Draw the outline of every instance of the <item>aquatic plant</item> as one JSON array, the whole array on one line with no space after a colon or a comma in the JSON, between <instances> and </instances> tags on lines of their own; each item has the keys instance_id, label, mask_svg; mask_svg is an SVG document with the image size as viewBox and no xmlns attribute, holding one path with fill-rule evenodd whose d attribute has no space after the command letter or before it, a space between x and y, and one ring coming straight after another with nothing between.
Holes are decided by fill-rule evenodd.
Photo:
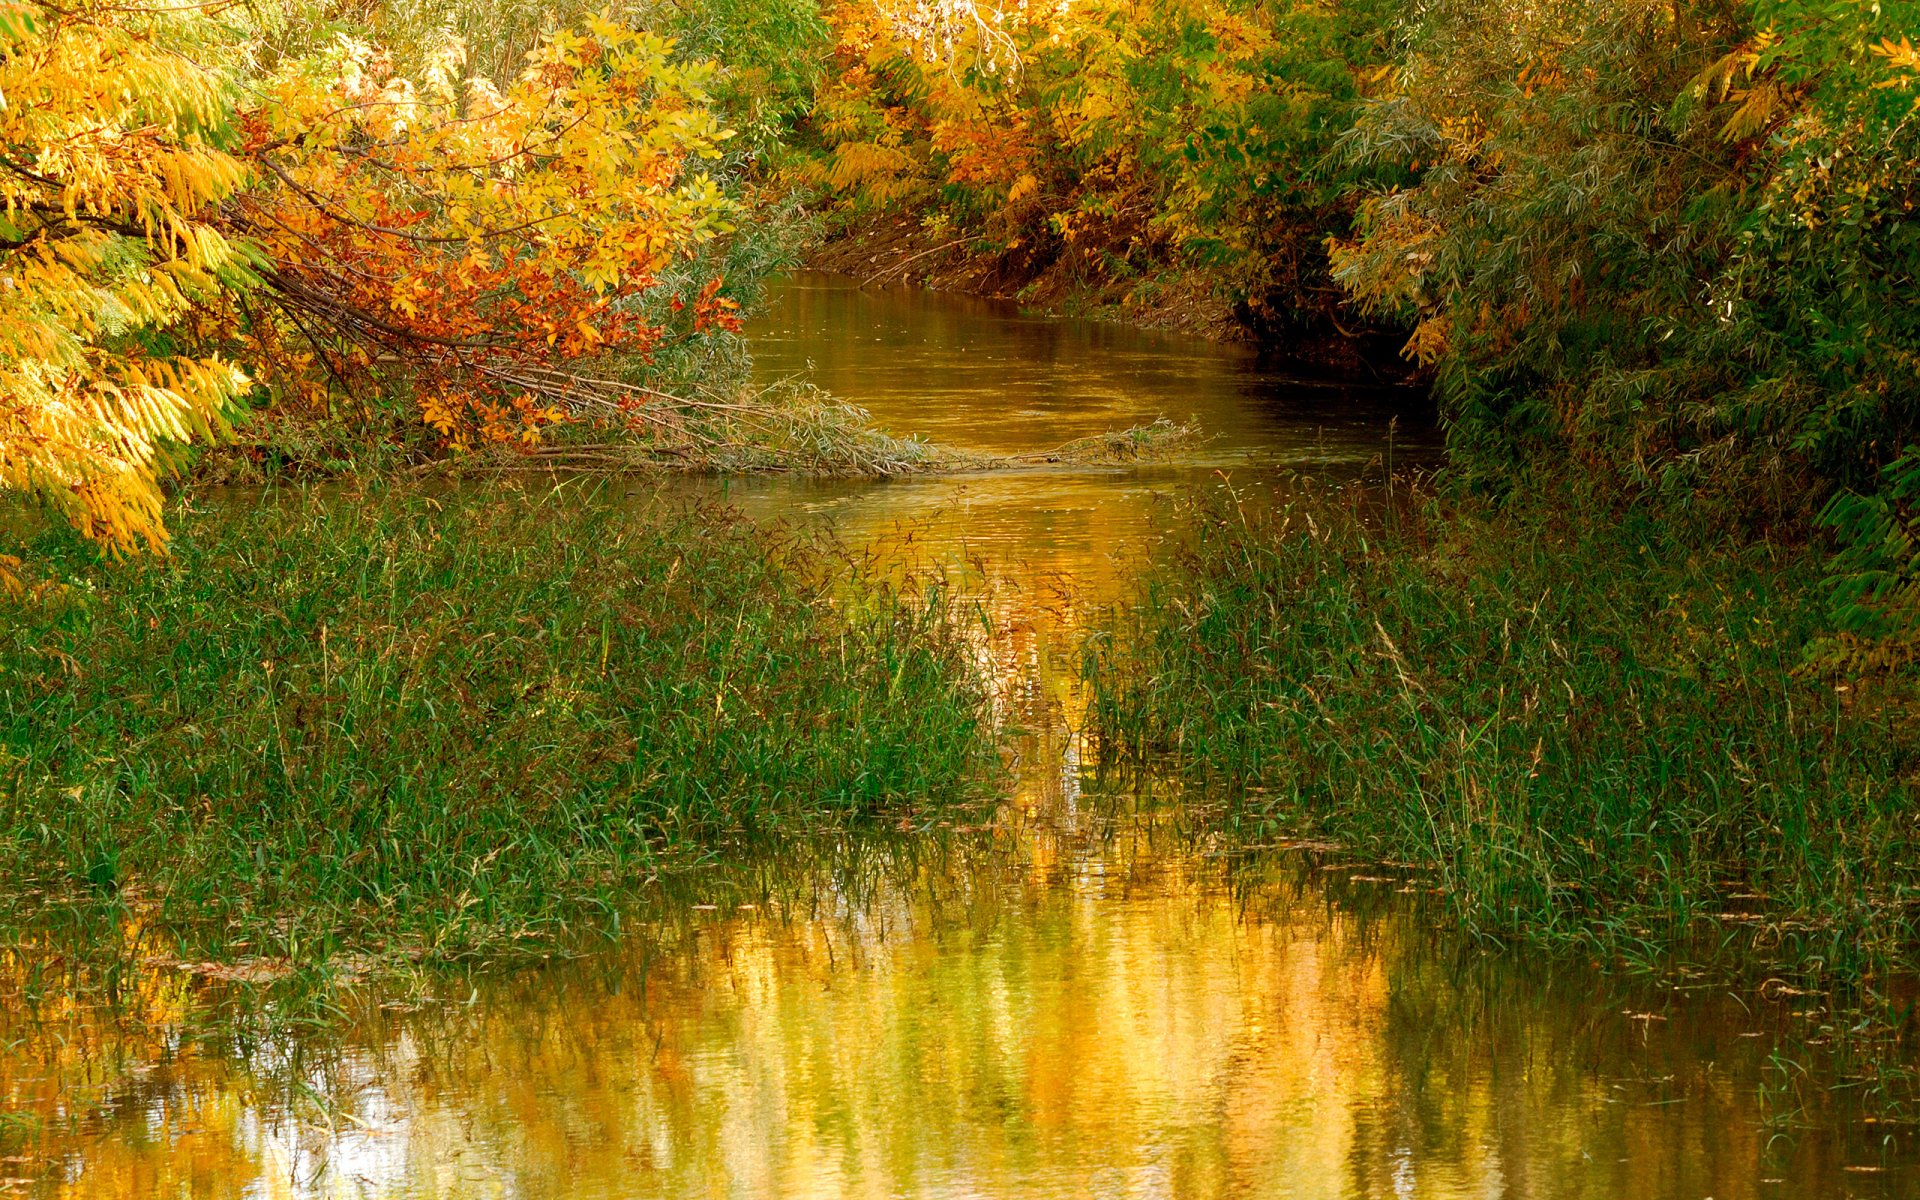
<instances>
[{"instance_id":1,"label":"aquatic plant","mask_svg":"<svg viewBox=\"0 0 1920 1200\"><path fill-rule=\"evenodd\" d=\"M1805 648L1822 626L1816 568L1804 553L1767 544L1691 544L1635 511L1581 519L1572 499L1557 512L1480 510L1418 498L1384 510L1358 493L1332 497L1310 493L1267 512L1234 495L1195 500L1177 560L1155 576L1140 606L1116 615L1116 630L1088 646L1092 736L1109 767L1173 755L1187 772L1241 789L1228 824L1258 841L1278 828L1318 831L1375 856L1432 865L1458 915L1487 934L1578 938L1636 956L1683 944L1706 922L1723 938L1821 979L1861 980L1920 965L1920 840L1913 772L1920 748L1911 683L1898 676L1839 680L1801 669Z\"/></svg>"},{"instance_id":2,"label":"aquatic plant","mask_svg":"<svg viewBox=\"0 0 1920 1200\"><path fill-rule=\"evenodd\" d=\"M66 583L36 600L9 600L0 646L0 923L11 938L76 922L80 943L116 944L127 915L190 954L292 961L324 960L339 951L413 958L550 942L569 927L613 912L651 877L737 839L852 822L961 798L990 740L982 690L939 588L908 595L829 568L822 546L759 529L721 510L679 508L653 495L563 486L279 493L207 504L187 517L170 560L108 567L66 532L47 533L37 550Z\"/></svg>"}]
</instances>

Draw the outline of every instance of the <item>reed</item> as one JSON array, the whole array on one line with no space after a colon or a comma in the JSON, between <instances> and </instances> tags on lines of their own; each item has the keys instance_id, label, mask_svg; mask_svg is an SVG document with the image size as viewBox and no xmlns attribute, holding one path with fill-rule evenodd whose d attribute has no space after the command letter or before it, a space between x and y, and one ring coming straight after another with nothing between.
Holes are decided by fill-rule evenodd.
<instances>
[{"instance_id":1,"label":"reed","mask_svg":"<svg viewBox=\"0 0 1920 1200\"><path fill-rule=\"evenodd\" d=\"M1744 948L1826 980L1858 981L1914 967L1920 944L1920 826L1913 782L1919 740L1909 679L1836 679L1802 667L1825 614L1816 565L1808 551L1765 543L1699 545L1644 514L1576 521L1572 506L1514 506L1500 512L1420 498L1384 511L1358 493L1302 496L1262 514L1232 496L1198 499L1182 549L1088 652L1093 740L1109 769L1173 755L1186 775L1225 784L1238 795L1223 822L1253 842L1306 829L1377 857L1425 864L1461 918L1488 934L1596 940L1611 951L1655 957L1682 947Z\"/></svg>"},{"instance_id":2,"label":"reed","mask_svg":"<svg viewBox=\"0 0 1920 1200\"><path fill-rule=\"evenodd\" d=\"M103 564L68 534L45 534L31 556L67 581L59 594L9 602L0 655L0 929L26 939L64 922L99 941L138 927L182 954L302 964L337 956L442 957L542 944L619 907L651 878L740 840L895 816L967 795L991 740L979 683L938 588L908 593L848 579L819 546L763 531L730 514L565 487L440 490L385 485L327 495L302 491L210 504L180 520L173 557L155 563Z\"/></svg>"}]
</instances>

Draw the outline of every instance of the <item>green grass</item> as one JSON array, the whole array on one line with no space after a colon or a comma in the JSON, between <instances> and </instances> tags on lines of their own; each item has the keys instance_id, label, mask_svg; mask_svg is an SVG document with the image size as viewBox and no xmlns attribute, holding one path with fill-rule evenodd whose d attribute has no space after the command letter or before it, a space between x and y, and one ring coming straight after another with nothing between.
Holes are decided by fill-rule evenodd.
<instances>
[{"instance_id":1,"label":"green grass","mask_svg":"<svg viewBox=\"0 0 1920 1200\"><path fill-rule=\"evenodd\" d=\"M1587 939L1633 956L1738 949L1828 980L1855 982L1915 967L1920 949L1920 751L1909 679L1839 680L1799 669L1825 610L1813 554L1764 544L1689 546L1643 516L1574 523L1545 503L1498 513L1426 502L1368 515L1357 497L1309 496L1266 516L1242 512L1231 499L1201 500L1183 550L1108 638L1090 644L1093 734L1103 762L1117 768L1172 753L1187 775L1233 785L1240 797L1225 820L1253 841L1283 829L1328 835L1376 857L1430 865L1456 911L1476 929L1500 935Z\"/></svg>"},{"instance_id":2,"label":"green grass","mask_svg":"<svg viewBox=\"0 0 1920 1200\"><path fill-rule=\"evenodd\" d=\"M53 923L106 939L133 913L192 955L316 962L335 956L452 956L543 943L618 907L652 876L725 846L939 804L968 794L991 742L979 682L937 592L920 599L846 580L810 545L780 539L724 512L609 500L574 489L478 489L440 495L388 486L361 491L226 499L180 520L170 561L105 565L65 533L46 534L28 558L71 580L61 598L7 603L0 658L0 934L37 938Z\"/></svg>"}]
</instances>

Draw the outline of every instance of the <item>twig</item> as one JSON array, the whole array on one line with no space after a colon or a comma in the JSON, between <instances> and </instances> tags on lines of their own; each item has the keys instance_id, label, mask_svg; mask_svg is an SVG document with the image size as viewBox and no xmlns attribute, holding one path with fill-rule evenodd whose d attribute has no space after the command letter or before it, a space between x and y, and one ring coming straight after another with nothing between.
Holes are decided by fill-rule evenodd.
<instances>
[{"instance_id":1,"label":"twig","mask_svg":"<svg viewBox=\"0 0 1920 1200\"><path fill-rule=\"evenodd\" d=\"M953 248L975 239L971 237L964 237L914 254L888 266L881 271L862 281L859 286L863 288L896 271L903 270L905 266L928 255Z\"/></svg>"}]
</instances>

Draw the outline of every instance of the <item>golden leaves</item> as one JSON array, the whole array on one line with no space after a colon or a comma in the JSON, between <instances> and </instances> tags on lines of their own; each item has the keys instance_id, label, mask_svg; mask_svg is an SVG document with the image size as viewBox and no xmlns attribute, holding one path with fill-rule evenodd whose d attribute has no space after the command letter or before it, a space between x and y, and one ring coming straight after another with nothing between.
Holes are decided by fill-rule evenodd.
<instances>
[{"instance_id":1,"label":"golden leaves","mask_svg":"<svg viewBox=\"0 0 1920 1200\"><path fill-rule=\"evenodd\" d=\"M176 462L178 444L225 431L224 408L251 384L237 366L218 355L170 355L146 351L137 336L173 329L200 303L249 279L250 255L212 224L213 208L236 192L246 175L242 163L206 141L204 131L223 124L229 86L215 64L224 55L226 32L195 10L53 10L32 2L1 7L0 144L11 168L0 173L0 199L6 214L0 253L0 487L38 492L89 536L118 552L165 546L157 477Z\"/></svg>"},{"instance_id":2,"label":"golden leaves","mask_svg":"<svg viewBox=\"0 0 1920 1200\"><path fill-rule=\"evenodd\" d=\"M283 186L248 196L248 221L277 264L270 284L291 319L317 334L333 375L373 387L371 362L391 363L411 377L424 421L455 447L529 440L565 413L538 398L567 390L568 360L616 351L642 358L662 339L638 304L670 262L729 229L734 204L702 168L730 136L704 102L712 66L675 61L668 40L596 17L550 36L530 53L519 76L503 83L457 75L465 55L455 42L433 57L417 84L374 47L349 43L335 71L318 77L303 65L272 82L268 101L245 114L252 153ZM723 301L707 295L710 324L723 325ZM346 362L348 348L374 348L378 352Z\"/></svg>"},{"instance_id":3,"label":"golden leaves","mask_svg":"<svg viewBox=\"0 0 1920 1200\"><path fill-rule=\"evenodd\" d=\"M1920 72L1920 50L1916 49L1909 38L1903 36L1898 43L1889 38L1883 38L1881 42L1872 48L1874 54L1887 60L1891 66L1907 71Z\"/></svg>"},{"instance_id":4,"label":"golden leaves","mask_svg":"<svg viewBox=\"0 0 1920 1200\"><path fill-rule=\"evenodd\" d=\"M1793 110L1801 89L1784 85L1766 65L1779 40L1777 33L1768 27L1700 72L1691 83L1692 92L1712 102L1734 103L1734 111L1723 123L1719 133L1726 141L1742 141L1768 131Z\"/></svg>"},{"instance_id":5,"label":"golden leaves","mask_svg":"<svg viewBox=\"0 0 1920 1200\"><path fill-rule=\"evenodd\" d=\"M10 156L0 190L0 487L40 491L89 535L120 551L164 545L157 477L180 462L181 444L225 433L224 409L255 384L222 350L244 348L279 394L323 405L336 387L390 387L396 371L409 375L425 421L455 445L528 440L565 414L550 398L566 388L567 359L616 351L643 358L662 338L638 302L672 260L729 229L734 204L703 170L729 137L704 101L712 65L675 61L670 42L599 16L541 42L516 78L500 82L466 75L464 47L450 37L409 74L378 46L348 38L237 87L254 54L200 8L79 7L56 10L28 0L0 0L0 152ZM730 327L738 318L716 283L696 301L695 329ZM241 311L235 297L264 283L264 295Z\"/></svg>"},{"instance_id":6,"label":"golden leaves","mask_svg":"<svg viewBox=\"0 0 1920 1200\"><path fill-rule=\"evenodd\" d=\"M1430 367L1444 358L1451 349L1452 341L1449 321L1443 315L1430 315L1421 320L1402 349L1403 356Z\"/></svg>"},{"instance_id":7,"label":"golden leaves","mask_svg":"<svg viewBox=\"0 0 1920 1200\"><path fill-rule=\"evenodd\" d=\"M1874 85L1876 89L1899 89L1903 91L1912 90L1916 82L1920 80L1920 52L1906 36L1896 43L1891 39L1884 39L1877 45L1871 48L1874 55L1885 60L1897 73L1891 78L1879 81ZM1920 111L1920 97L1915 98L1915 111Z\"/></svg>"}]
</instances>

